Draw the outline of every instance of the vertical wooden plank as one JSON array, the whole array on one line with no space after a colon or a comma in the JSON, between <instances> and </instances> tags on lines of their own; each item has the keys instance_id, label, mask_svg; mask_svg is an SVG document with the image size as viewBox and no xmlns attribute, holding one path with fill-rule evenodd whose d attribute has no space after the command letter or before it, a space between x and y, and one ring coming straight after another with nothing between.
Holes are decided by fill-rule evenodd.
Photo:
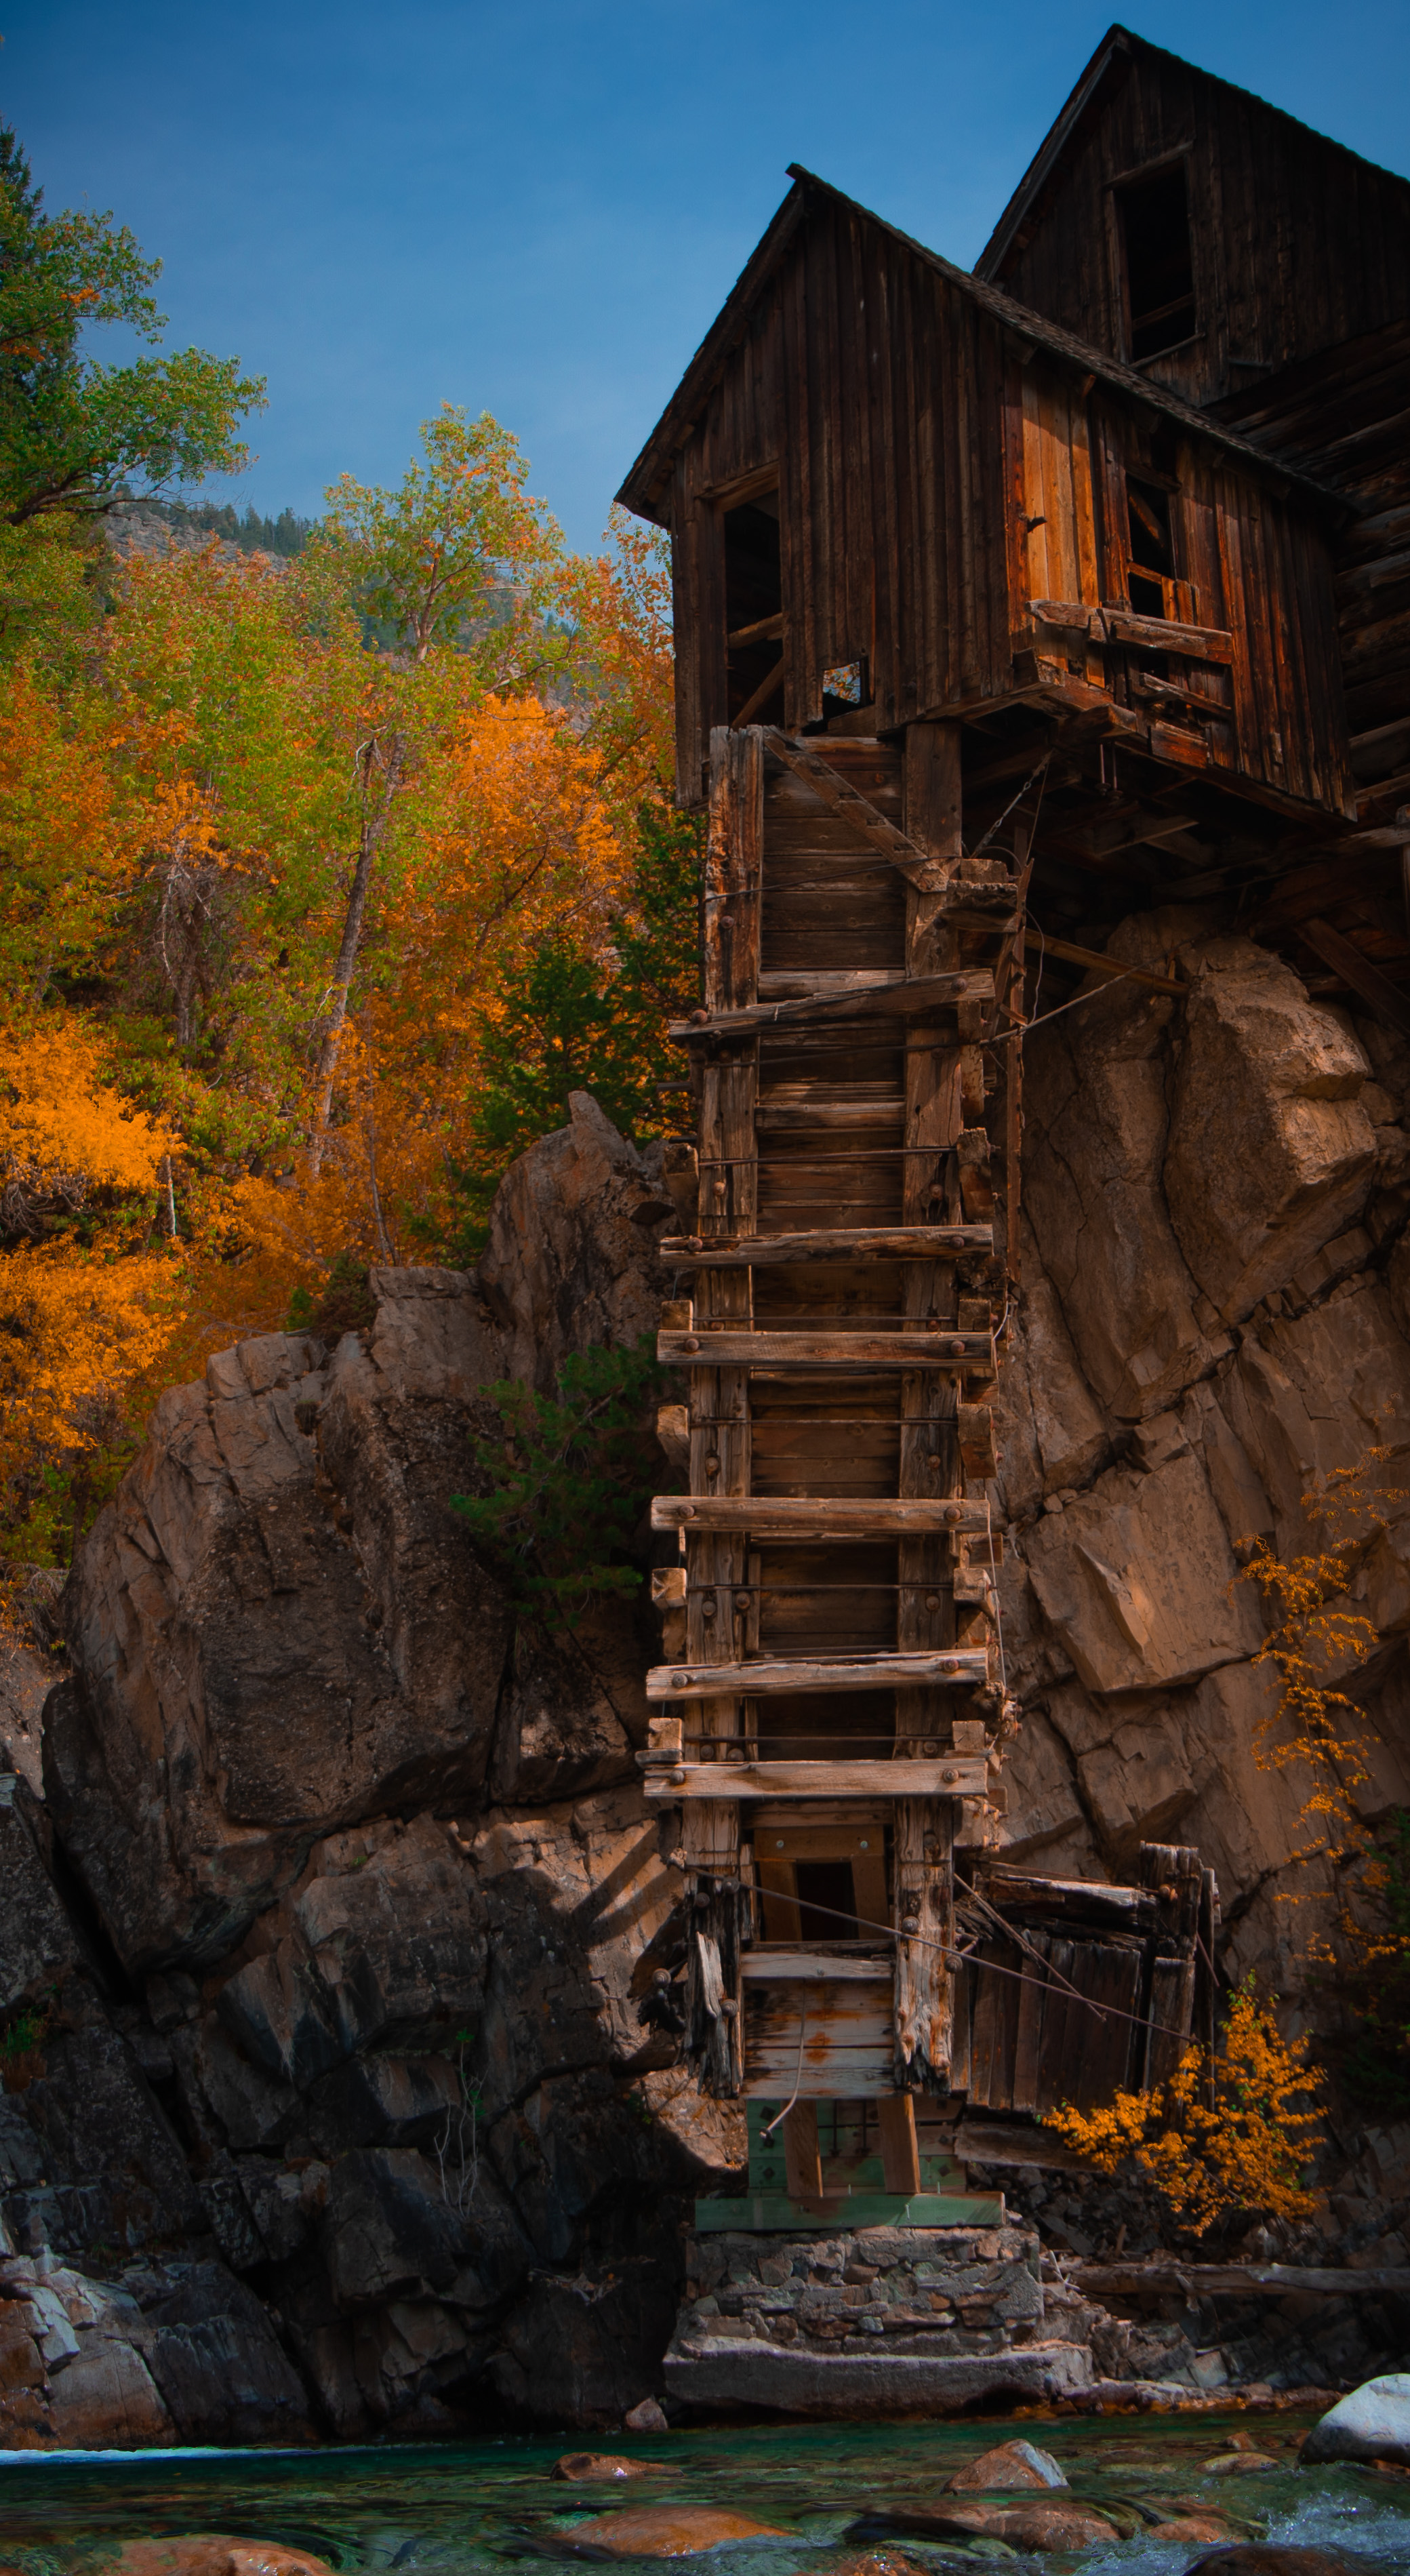
<instances>
[{"instance_id":1,"label":"vertical wooden plank","mask_svg":"<svg viewBox=\"0 0 1410 2576\"><path fill-rule=\"evenodd\" d=\"M920 2191L922 2180L913 2101L909 2094L882 2096L877 2110L883 2166L884 2186L887 2192L908 2198Z\"/></svg>"},{"instance_id":2,"label":"vertical wooden plank","mask_svg":"<svg viewBox=\"0 0 1410 2576\"><path fill-rule=\"evenodd\" d=\"M1029 1950L1023 1960L1024 1983L1018 1988L1018 2005L1013 2063L1011 2106L1015 2112L1035 2113L1038 2107L1038 2084L1046 1978L1047 1938L1041 1934L1029 1936Z\"/></svg>"},{"instance_id":3,"label":"vertical wooden plank","mask_svg":"<svg viewBox=\"0 0 1410 2576\"><path fill-rule=\"evenodd\" d=\"M824 2195L817 2104L816 2100L799 2100L786 2114L781 2124L785 2161L786 2187L789 2199L807 2204L820 2202Z\"/></svg>"}]
</instances>

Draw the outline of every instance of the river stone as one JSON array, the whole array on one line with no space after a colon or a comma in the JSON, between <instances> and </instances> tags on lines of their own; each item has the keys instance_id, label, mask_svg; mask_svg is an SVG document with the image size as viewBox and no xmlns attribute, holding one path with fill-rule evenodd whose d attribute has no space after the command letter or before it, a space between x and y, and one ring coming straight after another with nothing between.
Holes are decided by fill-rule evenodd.
<instances>
[{"instance_id":1,"label":"river stone","mask_svg":"<svg viewBox=\"0 0 1410 2576\"><path fill-rule=\"evenodd\" d=\"M945 2481L948 2493L980 2493L999 2490L1065 2488L1068 2483L1055 2457L1020 2437L987 2450Z\"/></svg>"},{"instance_id":2,"label":"river stone","mask_svg":"<svg viewBox=\"0 0 1410 2576\"><path fill-rule=\"evenodd\" d=\"M1228 2526L1214 2515L1195 2513L1174 2516L1169 2520L1147 2528L1144 2535L1147 2540L1171 2545L1225 2543L1230 2539Z\"/></svg>"},{"instance_id":3,"label":"river stone","mask_svg":"<svg viewBox=\"0 0 1410 2576\"><path fill-rule=\"evenodd\" d=\"M626 2413L623 2419L623 2429L635 2433L659 2433L669 2431L668 2418L655 2398L648 2396Z\"/></svg>"},{"instance_id":4,"label":"river stone","mask_svg":"<svg viewBox=\"0 0 1410 2576\"><path fill-rule=\"evenodd\" d=\"M1381 2459L1402 2465L1410 2464L1410 2373L1394 2373L1368 2380L1333 2406L1309 2432L1300 2455L1304 2463Z\"/></svg>"},{"instance_id":5,"label":"river stone","mask_svg":"<svg viewBox=\"0 0 1410 2576\"><path fill-rule=\"evenodd\" d=\"M979 2501L934 2507L872 2512L848 2531L847 2539L871 2539L890 2530L929 2540L992 2538L1023 2550L1075 2549L1121 2538L1116 2525L1106 2517L1078 2503L1058 2501L1009 2505Z\"/></svg>"},{"instance_id":6,"label":"river stone","mask_svg":"<svg viewBox=\"0 0 1410 2576\"><path fill-rule=\"evenodd\" d=\"M112 2562L113 2576L332 2576L331 2564L319 2556L275 2542L268 2543L211 2535L200 2535L170 2539L151 2539L125 2544Z\"/></svg>"},{"instance_id":7,"label":"river stone","mask_svg":"<svg viewBox=\"0 0 1410 2576\"><path fill-rule=\"evenodd\" d=\"M634 2461L622 2456L582 2452L562 2455L553 2465L549 2473L556 2480L584 2483L632 2479L652 2474L651 2464Z\"/></svg>"},{"instance_id":8,"label":"river stone","mask_svg":"<svg viewBox=\"0 0 1410 2576\"><path fill-rule=\"evenodd\" d=\"M796 2537L773 2526L762 2525L747 2515L723 2508L663 2505L655 2507L626 2508L575 2526L563 2554L582 2552L595 2557L681 2557L708 2551L728 2543L758 2539Z\"/></svg>"},{"instance_id":9,"label":"river stone","mask_svg":"<svg viewBox=\"0 0 1410 2576\"><path fill-rule=\"evenodd\" d=\"M1186 2576L1230 2576L1355 2576L1354 2562L1340 2555L1320 2549L1271 2543L1234 2543L1209 2552L1192 2564Z\"/></svg>"}]
</instances>

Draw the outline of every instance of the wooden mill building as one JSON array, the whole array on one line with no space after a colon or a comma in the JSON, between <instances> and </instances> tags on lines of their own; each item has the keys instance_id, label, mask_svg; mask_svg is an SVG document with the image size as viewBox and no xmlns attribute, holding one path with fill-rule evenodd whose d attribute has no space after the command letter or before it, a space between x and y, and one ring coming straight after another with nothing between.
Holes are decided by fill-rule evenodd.
<instances>
[{"instance_id":1,"label":"wooden mill building","mask_svg":"<svg viewBox=\"0 0 1410 2576\"><path fill-rule=\"evenodd\" d=\"M1215 1889L1194 1851L1148 1847L1136 1887L1073 1887L1003 1867L1004 1750L1014 1727L997 1606L992 1403L1018 1271L1023 1037L1041 953L1045 1011L1091 976L1136 975L1103 956L1106 929L1138 909L1219 895L1308 979L1410 1032L1410 948L1401 862L1410 826L1410 185L1117 27L1085 71L971 275L801 170L627 478L620 498L673 539L680 802L709 809L702 1008L684 1029L696 1126L671 1149L680 1289L661 1332L688 1399L664 1419L684 1488L653 1507L681 1553L656 1579L666 1628L647 1771L650 1797L676 1812L691 1905L687 2049L707 2089L748 2100L756 2225L861 2209L933 2224L977 2208L943 2149L943 2115L959 2103L1014 2117L1157 2078L1211 2012ZM1174 970L1134 978L1177 999Z\"/></svg>"}]
</instances>

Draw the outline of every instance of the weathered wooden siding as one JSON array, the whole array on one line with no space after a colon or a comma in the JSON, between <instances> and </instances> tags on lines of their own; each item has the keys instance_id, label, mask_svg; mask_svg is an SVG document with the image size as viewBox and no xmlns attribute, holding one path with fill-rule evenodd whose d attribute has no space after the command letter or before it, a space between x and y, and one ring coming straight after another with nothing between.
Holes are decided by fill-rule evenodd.
<instances>
[{"instance_id":1,"label":"weathered wooden siding","mask_svg":"<svg viewBox=\"0 0 1410 2576\"><path fill-rule=\"evenodd\" d=\"M1175 667L1173 678L1230 705L1231 725L1208 731L1212 762L1267 789L1343 812L1347 789L1326 530L1304 497L1279 494L1257 470L1173 431L1171 422L1033 348L912 247L858 210L819 191L676 459L672 507L676 573L678 785L684 801L700 800L710 729L728 721L723 513L767 475L778 478L786 685L769 713L793 731L821 717L823 672L864 657L870 667L876 732L1008 695L1025 681L1013 657L1032 646L1031 598L1123 605L1128 600L1126 470L1150 464L1155 438L1180 484L1174 514L1182 585L1172 613L1235 635L1233 676ZM1078 675L1127 697L1128 657L1089 655Z\"/></svg>"},{"instance_id":2,"label":"weathered wooden siding","mask_svg":"<svg viewBox=\"0 0 1410 2576\"><path fill-rule=\"evenodd\" d=\"M1004 333L992 318L897 239L849 209L821 203L791 248L764 310L730 359L677 463L671 515L676 554L679 786L683 798L700 799L710 727L727 719L720 516L732 487L778 464L786 613L784 722L792 730L821 716L823 671L865 655L870 663L879 731L941 704L1003 692L1011 678L1003 473Z\"/></svg>"},{"instance_id":3,"label":"weathered wooden siding","mask_svg":"<svg viewBox=\"0 0 1410 2576\"><path fill-rule=\"evenodd\" d=\"M1078 129L1004 256L979 270L1020 301L1115 356L1126 356L1112 185L1171 154L1185 153L1198 313L1198 336L1169 355L1146 361L1146 373L1200 405L1247 387L1251 378L1404 316L1410 301L1410 186L1267 105L1167 53L1135 40L1116 54Z\"/></svg>"},{"instance_id":4,"label":"weathered wooden siding","mask_svg":"<svg viewBox=\"0 0 1410 2576\"><path fill-rule=\"evenodd\" d=\"M1386 822L1410 795L1410 436L1410 318L1308 360L1220 408L1223 417L1245 434L1349 496L1357 509L1337 540L1335 603L1352 766L1363 821Z\"/></svg>"}]
</instances>

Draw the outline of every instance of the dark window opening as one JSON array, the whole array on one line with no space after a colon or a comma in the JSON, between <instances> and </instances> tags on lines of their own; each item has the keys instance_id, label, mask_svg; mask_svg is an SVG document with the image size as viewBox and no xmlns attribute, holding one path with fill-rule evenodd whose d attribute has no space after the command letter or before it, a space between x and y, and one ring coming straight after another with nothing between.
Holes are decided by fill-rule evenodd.
<instances>
[{"instance_id":1,"label":"dark window opening","mask_svg":"<svg viewBox=\"0 0 1410 2576\"><path fill-rule=\"evenodd\" d=\"M779 509L777 492L768 492L728 510L723 514L729 718L735 722L777 672L777 686L758 702L757 713L763 718L782 686L783 630Z\"/></svg>"},{"instance_id":2,"label":"dark window opening","mask_svg":"<svg viewBox=\"0 0 1410 2576\"><path fill-rule=\"evenodd\" d=\"M1158 487L1127 477L1130 603L1134 611L1156 618L1166 617L1165 581L1175 576L1169 495Z\"/></svg>"},{"instance_id":3,"label":"dark window opening","mask_svg":"<svg viewBox=\"0 0 1410 2576\"><path fill-rule=\"evenodd\" d=\"M1124 242L1130 337L1129 355L1135 361L1151 358L1193 336L1197 326L1192 244L1185 163L1181 162L1149 179L1131 184L1118 192Z\"/></svg>"},{"instance_id":4,"label":"dark window opening","mask_svg":"<svg viewBox=\"0 0 1410 2576\"><path fill-rule=\"evenodd\" d=\"M799 1940L805 1943L846 1941L862 1937L855 1919L856 1907L851 1862L836 1861L797 1862L795 1872L798 1901Z\"/></svg>"}]
</instances>

